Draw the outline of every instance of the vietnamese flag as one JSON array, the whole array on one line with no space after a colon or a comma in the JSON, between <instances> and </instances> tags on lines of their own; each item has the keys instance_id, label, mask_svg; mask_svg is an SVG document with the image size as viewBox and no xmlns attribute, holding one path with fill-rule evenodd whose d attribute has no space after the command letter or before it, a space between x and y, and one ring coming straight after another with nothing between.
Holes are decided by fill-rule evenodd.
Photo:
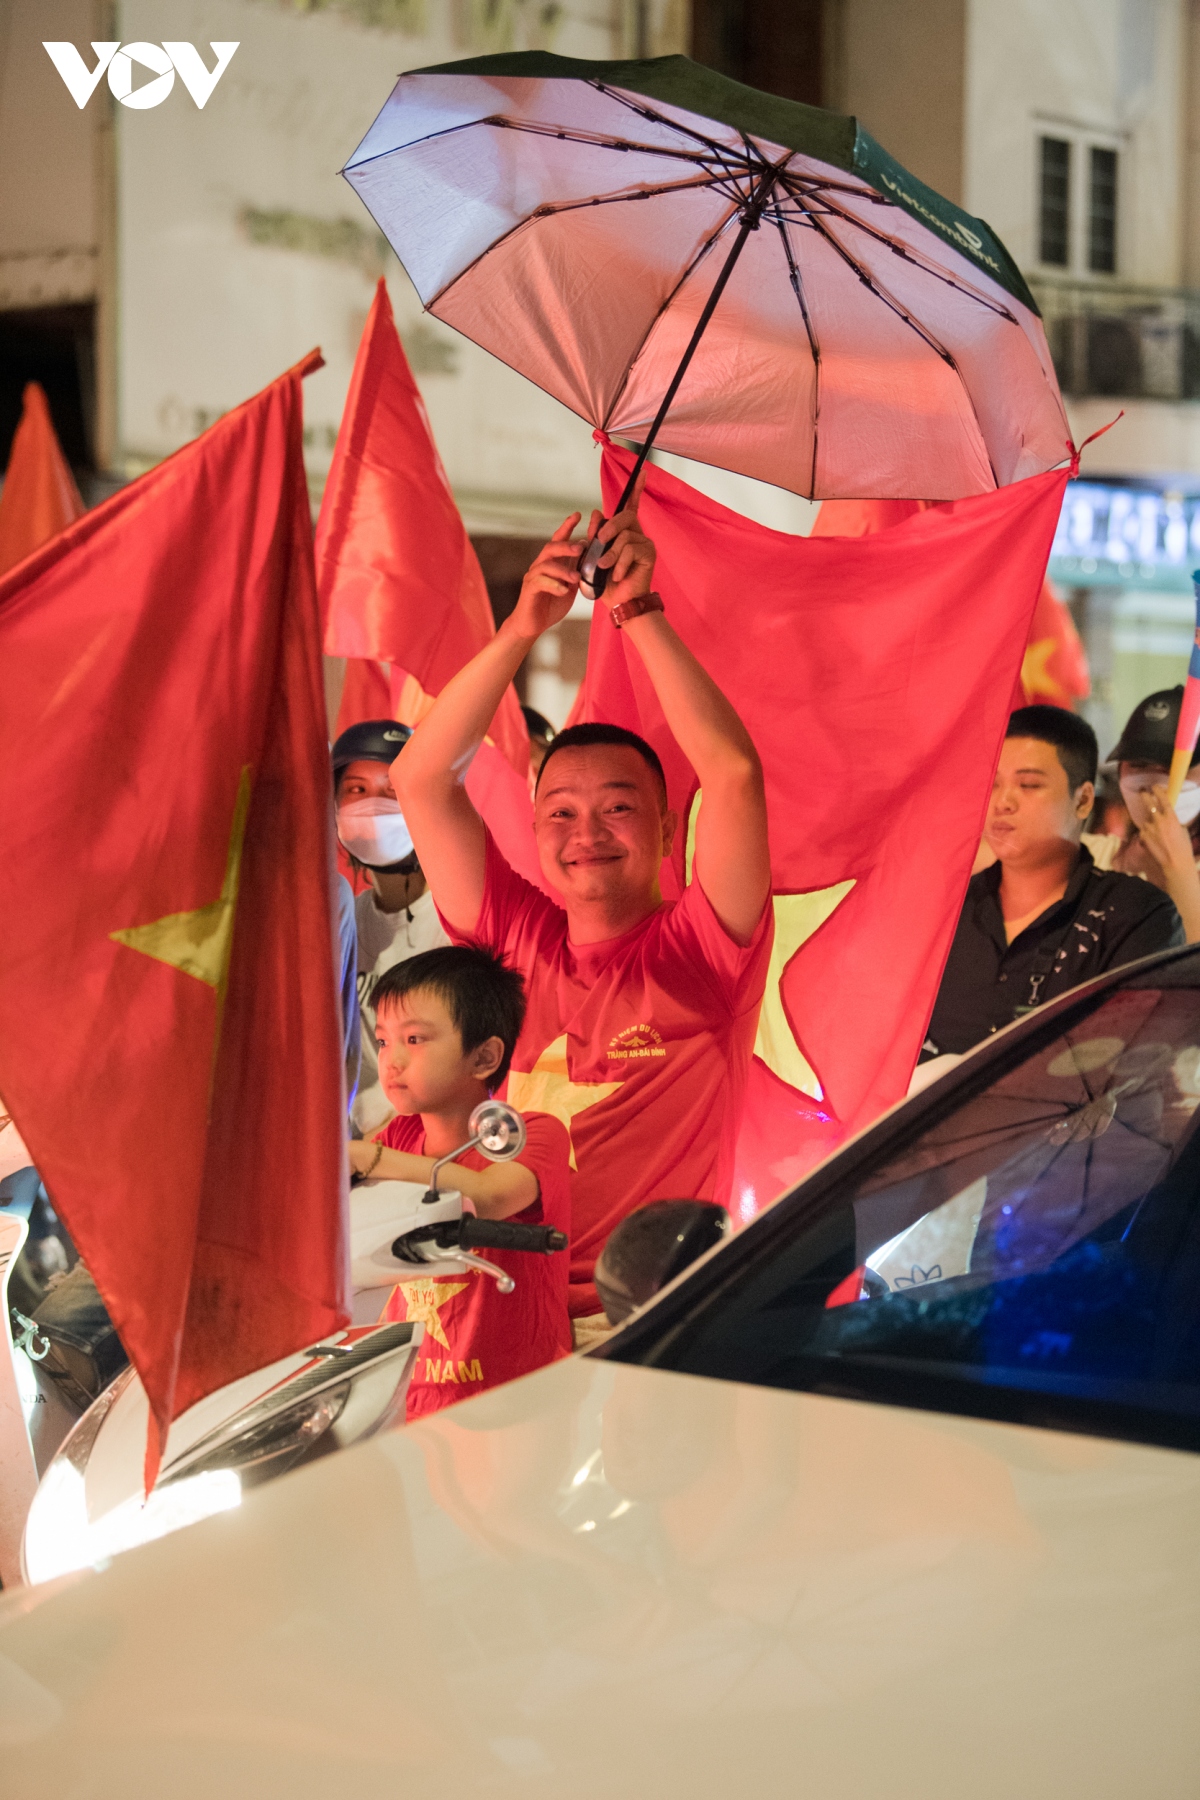
<instances>
[{"instance_id":1,"label":"vietnamese flag","mask_svg":"<svg viewBox=\"0 0 1200 1800\"><path fill-rule=\"evenodd\" d=\"M450 678L494 636L495 627L486 586L434 442L426 411L400 342L385 281L380 279L360 344L318 521L315 552L327 655L386 663L399 670L405 710L396 716L414 726ZM493 723L490 736L522 777L528 770L528 735L515 692L510 686ZM355 720L338 718L341 729Z\"/></svg>"},{"instance_id":2,"label":"vietnamese flag","mask_svg":"<svg viewBox=\"0 0 1200 1800\"><path fill-rule=\"evenodd\" d=\"M1070 614L1051 581L1046 576L1039 593L1012 707L1038 703L1055 705L1070 710L1090 693L1090 676L1084 648ZM811 536L855 537L891 528L925 509L932 503L916 500L829 500L822 502Z\"/></svg>"},{"instance_id":3,"label":"vietnamese flag","mask_svg":"<svg viewBox=\"0 0 1200 1800\"><path fill-rule=\"evenodd\" d=\"M810 535L815 536L859 537L897 525L925 509L928 503L919 500L899 499L836 499L822 501Z\"/></svg>"},{"instance_id":4,"label":"vietnamese flag","mask_svg":"<svg viewBox=\"0 0 1200 1800\"><path fill-rule=\"evenodd\" d=\"M46 397L41 385L33 381L24 388L22 415L15 432L0 500L0 576L80 516L85 511L76 484L59 444Z\"/></svg>"},{"instance_id":5,"label":"vietnamese flag","mask_svg":"<svg viewBox=\"0 0 1200 1800\"><path fill-rule=\"evenodd\" d=\"M1048 577L1042 583L1020 672L1020 704L1050 704L1073 710L1077 700L1087 698L1090 692L1090 675L1085 651L1068 609Z\"/></svg>"},{"instance_id":6,"label":"vietnamese flag","mask_svg":"<svg viewBox=\"0 0 1200 1800\"><path fill-rule=\"evenodd\" d=\"M347 1322L341 1034L332 955L329 784L310 520L301 446L301 374L320 363L315 354L188 446L82 518L0 582L0 914L0 1090L93 1276L148 1393L158 1433L146 1451L152 1481L170 1421L206 1394Z\"/></svg>"},{"instance_id":7,"label":"vietnamese flag","mask_svg":"<svg viewBox=\"0 0 1200 1800\"><path fill-rule=\"evenodd\" d=\"M853 537L800 537L762 528L652 465L639 515L658 548L656 579L670 621L743 716L765 765L771 841L776 941L744 1109L732 1210L743 1219L904 1094L923 1039L983 825L990 786L1068 475L1065 468L967 500L927 507L888 529ZM586 680L575 717L621 723L645 735L663 758L671 803L686 820L696 800L696 777L673 741L638 656L598 605L593 620ZM629 453L609 445L604 451L604 498L612 507L633 462ZM667 899L687 876L686 832L662 878Z\"/></svg>"},{"instance_id":8,"label":"vietnamese flag","mask_svg":"<svg viewBox=\"0 0 1200 1800\"><path fill-rule=\"evenodd\" d=\"M428 418L399 340L385 283L381 278L362 338L317 524L316 555L327 654L348 658L336 733L364 719L392 716L415 729L444 686L496 633L489 595L434 442ZM466 775L466 790L511 865L536 884L544 885L533 836L528 732L511 684Z\"/></svg>"}]
</instances>

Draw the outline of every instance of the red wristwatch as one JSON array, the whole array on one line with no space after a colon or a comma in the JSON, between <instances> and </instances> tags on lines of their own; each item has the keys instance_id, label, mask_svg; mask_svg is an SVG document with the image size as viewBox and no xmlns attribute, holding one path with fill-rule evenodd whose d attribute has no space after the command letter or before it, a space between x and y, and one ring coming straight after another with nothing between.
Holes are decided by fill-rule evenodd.
<instances>
[{"instance_id":1,"label":"red wristwatch","mask_svg":"<svg viewBox=\"0 0 1200 1800\"><path fill-rule=\"evenodd\" d=\"M623 623L634 618L650 612L665 612L665 606L661 596L655 591L617 605L610 609L610 618L615 628L620 629Z\"/></svg>"}]
</instances>

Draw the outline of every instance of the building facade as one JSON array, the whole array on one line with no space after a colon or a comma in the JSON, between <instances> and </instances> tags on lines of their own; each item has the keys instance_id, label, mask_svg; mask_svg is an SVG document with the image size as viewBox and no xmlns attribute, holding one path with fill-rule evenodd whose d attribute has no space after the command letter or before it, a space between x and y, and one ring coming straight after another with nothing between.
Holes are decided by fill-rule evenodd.
<instances>
[{"instance_id":1,"label":"building facade","mask_svg":"<svg viewBox=\"0 0 1200 1800\"><path fill-rule=\"evenodd\" d=\"M422 311L405 275L338 172L403 70L485 51L540 47L594 59L684 50L750 84L853 114L915 174L993 224L1026 273L1042 307L1077 443L1124 411L1124 418L1086 451L1081 481L1071 492L1051 564L1084 630L1096 683L1088 709L1106 739L1143 692L1177 679L1191 636L1190 568L1200 560L1200 0L38 0L0 0L0 454L4 460L26 378L44 381L66 449L89 497L153 464L319 343L327 365L306 383L306 459L315 503L327 470L359 335L377 278L384 275L444 461L501 613L512 603L528 554L565 513L597 500L597 454L588 425ZM202 109L178 80L159 106L136 104L154 69L133 61L133 91L120 102L104 80L80 108L42 47L45 40L74 43L91 67L93 42L158 46L164 37L193 42L211 68L214 43L239 46ZM561 723L581 670L586 621L581 615L539 648L528 697ZM725 502L783 530L807 531L815 509L791 494L689 466L687 476Z\"/></svg>"}]
</instances>

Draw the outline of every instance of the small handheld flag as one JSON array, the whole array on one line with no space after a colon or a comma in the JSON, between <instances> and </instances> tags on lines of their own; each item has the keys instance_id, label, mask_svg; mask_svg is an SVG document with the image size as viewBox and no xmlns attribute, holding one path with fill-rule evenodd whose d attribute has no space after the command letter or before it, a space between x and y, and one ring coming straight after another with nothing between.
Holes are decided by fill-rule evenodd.
<instances>
[{"instance_id":1,"label":"small handheld flag","mask_svg":"<svg viewBox=\"0 0 1200 1800\"><path fill-rule=\"evenodd\" d=\"M1197 608L1197 620L1192 651L1176 735L1168 783L1168 803L1173 807L1178 798L1190 766L1200 731L1200 570L1192 572Z\"/></svg>"}]
</instances>

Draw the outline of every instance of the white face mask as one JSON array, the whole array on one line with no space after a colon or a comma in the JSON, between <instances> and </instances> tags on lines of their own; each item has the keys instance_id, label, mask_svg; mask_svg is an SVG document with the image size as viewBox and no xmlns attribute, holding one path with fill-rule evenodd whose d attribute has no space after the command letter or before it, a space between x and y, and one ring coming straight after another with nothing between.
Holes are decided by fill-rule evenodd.
<instances>
[{"instance_id":1,"label":"white face mask","mask_svg":"<svg viewBox=\"0 0 1200 1800\"><path fill-rule=\"evenodd\" d=\"M1189 826L1200 814L1200 786L1185 784L1181 791L1174 810L1182 825Z\"/></svg>"},{"instance_id":2,"label":"white face mask","mask_svg":"<svg viewBox=\"0 0 1200 1800\"><path fill-rule=\"evenodd\" d=\"M336 819L338 837L343 846L360 863L373 868L384 868L404 860L413 851L413 842L399 804L393 798L369 797L348 802L338 807Z\"/></svg>"},{"instance_id":3,"label":"white face mask","mask_svg":"<svg viewBox=\"0 0 1200 1800\"><path fill-rule=\"evenodd\" d=\"M1136 824L1139 814L1140 802L1147 797L1155 786L1166 786L1167 772L1144 771L1123 777L1120 781L1121 792ZM1200 816L1200 786L1189 781L1184 783L1174 809L1179 822L1187 828Z\"/></svg>"}]
</instances>

